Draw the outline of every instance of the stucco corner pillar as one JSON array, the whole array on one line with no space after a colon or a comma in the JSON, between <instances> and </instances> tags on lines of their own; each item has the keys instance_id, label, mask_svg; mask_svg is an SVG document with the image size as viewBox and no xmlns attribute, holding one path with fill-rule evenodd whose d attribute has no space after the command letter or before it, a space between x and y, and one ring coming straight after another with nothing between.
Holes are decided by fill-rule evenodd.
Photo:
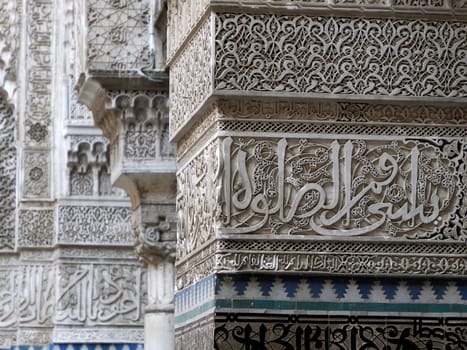
<instances>
[{"instance_id":1,"label":"stucco corner pillar","mask_svg":"<svg viewBox=\"0 0 467 350\"><path fill-rule=\"evenodd\" d=\"M413 348L428 348L435 343L447 348L465 344L465 332L452 332L453 328L467 329L464 284L467 263L466 186L467 74L465 1L369 1L174 0L168 1L168 63L170 67L171 139L177 143L177 208L179 215L175 309L176 349L261 349L362 348L387 349L390 344L413 344Z\"/></svg>"},{"instance_id":2,"label":"stucco corner pillar","mask_svg":"<svg viewBox=\"0 0 467 350\"><path fill-rule=\"evenodd\" d=\"M168 97L163 85L154 87L154 91L137 92L133 95L126 93L113 94L95 79L91 78L83 82L80 91L80 99L92 110L95 123L109 140L111 145L110 160L112 184L124 189L131 198L136 252L148 264L148 304L145 310L145 348L174 350L174 295L176 235L177 218L175 209L176 187L176 179L175 174L177 167L174 157L175 149L168 141Z\"/></svg>"}]
</instances>

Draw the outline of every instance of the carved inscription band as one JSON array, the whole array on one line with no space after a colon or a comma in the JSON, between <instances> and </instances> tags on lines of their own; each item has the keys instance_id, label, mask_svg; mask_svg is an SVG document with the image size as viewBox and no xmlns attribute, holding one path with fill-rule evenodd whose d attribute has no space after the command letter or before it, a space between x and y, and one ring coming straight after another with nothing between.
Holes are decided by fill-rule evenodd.
<instances>
[{"instance_id":1,"label":"carved inscription band","mask_svg":"<svg viewBox=\"0 0 467 350\"><path fill-rule=\"evenodd\" d=\"M409 238L436 238L440 239L459 238L442 230L458 206L458 196L461 185L457 174L459 163L463 156L463 144L458 140L444 145L431 141L385 141L289 139L265 139L229 137L222 141L222 160L223 167L221 227L220 232L230 234L253 233L288 234L308 234L344 237L369 235ZM459 233L464 241L466 235L464 227Z\"/></svg>"}]
</instances>

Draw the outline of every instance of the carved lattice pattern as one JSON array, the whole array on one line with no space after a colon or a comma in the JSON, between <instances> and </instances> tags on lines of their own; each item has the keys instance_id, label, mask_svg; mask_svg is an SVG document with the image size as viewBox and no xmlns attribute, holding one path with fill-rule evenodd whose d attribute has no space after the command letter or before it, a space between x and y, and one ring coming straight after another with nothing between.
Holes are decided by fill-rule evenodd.
<instances>
[{"instance_id":1,"label":"carved lattice pattern","mask_svg":"<svg viewBox=\"0 0 467 350\"><path fill-rule=\"evenodd\" d=\"M16 176L16 165L15 128L15 121L12 111L3 98L0 97L0 249L7 249L9 250L14 248L15 214L15 198Z\"/></svg>"},{"instance_id":2,"label":"carved lattice pattern","mask_svg":"<svg viewBox=\"0 0 467 350\"><path fill-rule=\"evenodd\" d=\"M151 55L149 45L148 31L149 17L149 0L90 0L88 3L88 9L87 18L89 27L87 36L88 42L88 50L87 55L89 62L89 66L91 70L132 70L150 66L151 62Z\"/></svg>"}]
</instances>

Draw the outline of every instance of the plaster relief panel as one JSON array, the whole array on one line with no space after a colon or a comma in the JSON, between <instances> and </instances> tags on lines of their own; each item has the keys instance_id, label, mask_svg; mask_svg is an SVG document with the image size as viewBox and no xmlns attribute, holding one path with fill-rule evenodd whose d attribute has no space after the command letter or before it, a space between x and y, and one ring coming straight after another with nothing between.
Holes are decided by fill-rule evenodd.
<instances>
[{"instance_id":1,"label":"plaster relief panel","mask_svg":"<svg viewBox=\"0 0 467 350\"><path fill-rule=\"evenodd\" d=\"M131 220L131 209L126 207L83 206L60 206L58 209L58 242L70 244L86 244L129 245L133 244L134 238Z\"/></svg>"},{"instance_id":2,"label":"plaster relief panel","mask_svg":"<svg viewBox=\"0 0 467 350\"><path fill-rule=\"evenodd\" d=\"M210 2L209 0L187 1L189 0L172 0L168 2L168 17L169 21L168 26L168 36L169 46L168 44L169 60L173 57L176 52L181 46L191 31L199 22L206 11Z\"/></svg>"},{"instance_id":3,"label":"plaster relief panel","mask_svg":"<svg viewBox=\"0 0 467 350\"><path fill-rule=\"evenodd\" d=\"M56 270L54 266L48 265L26 265L19 268L21 273L19 283L17 287L17 312L19 316L19 321L21 326L42 326L53 326L52 322L53 318L55 301L55 280Z\"/></svg>"},{"instance_id":4,"label":"plaster relief panel","mask_svg":"<svg viewBox=\"0 0 467 350\"><path fill-rule=\"evenodd\" d=\"M56 322L60 325L100 325L113 326L120 325L125 326L130 324L135 325L143 325L143 310L147 297L144 291L146 290L145 273L142 267L138 265L104 265L86 264L76 265L66 264L59 267L59 274L60 278L57 301Z\"/></svg>"},{"instance_id":5,"label":"plaster relief panel","mask_svg":"<svg viewBox=\"0 0 467 350\"><path fill-rule=\"evenodd\" d=\"M378 236L411 239L438 239L467 241L467 232L458 215L465 210L459 201L463 188L460 176L465 173L464 155L465 147L462 141L420 140L391 140L386 141L337 139L333 140L303 138L299 139L229 138L223 140L223 183L221 221L223 226L219 232L228 233L307 234L330 237Z\"/></svg>"},{"instance_id":6,"label":"plaster relief panel","mask_svg":"<svg viewBox=\"0 0 467 350\"><path fill-rule=\"evenodd\" d=\"M15 327L18 319L17 314L16 308L15 295L17 290L16 287L18 275L17 274L17 268L2 268L0 271L0 298L2 301L2 306L0 309L0 328L4 329L13 328ZM0 344L2 344L0 340Z\"/></svg>"},{"instance_id":7,"label":"plaster relief panel","mask_svg":"<svg viewBox=\"0 0 467 350\"><path fill-rule=\"evenodd\" d=\"M26 151L24 155L24 172L23 193L23 197L30 198L50 197L50 187L49 183L50 165L50 154L46 151Z\"/></svg>"},{"instance_id":8,"label":"plaster relief panel","mask_svg":"<svg viewBox=\"0 0 467 350\"><path fill-rule=\"evenodd\" d=\"M22 247L43 247L52 246L54 239L54 214L53 210L41 210L21 210L19 213L19 230L18 245Z\"/></svg>"},{"instance_id":9,"label":"plaster relief panel","mask_svg":"<svg viewBox=\"0 0 467 350\"><path fill-rule=\"evenodd\" d=\"M217 199L218 195L216 185L218 184L219 166L216 161L218 158L217 142L214 142L209 145L181 170L177 174L177 184L178 188L177 192L178 234L178 253L179 257L186 255L198 249L208 242L214 237L215 231L215 219L218 208Z\"/></svg>"},{"instance_id":10,"label":"plaster relief panel","mask_svg":"<svg viewBox=\"0 0 467 350\"><path fill-rule=\"evenodd\" d=\"M466 56L466 24L459 22L331 17L291 16L285 15L219 14L216 19L216 59L215 86L217 90L228 91L273 92L309 94L362 95L385 96L394 98L403 97L467 97L466 61L461 58Z\"/></svg>"},{"instance_id":11,"label":"plaster relief panel","mask_svg":"<svg viewBox=\"0 0 467 350\"><path fill-rule=\"evenodd\" d=\"M29 144L34 146L47 144L50 141L48 137L50 134L48 130L51 124L51 97L52 75L52 60L51 51L53 30L54 10L54 5L53 1L48 0L28 1L27 13L28 11L28 58L28 66L27 77L28 81L27 112L25 118L26 129L25 134L25 141Z\"/></svg>"},{"instance_id":12,"label":"plaster relief panel","mask_svg":"<svg viewBox=\"0 0 467 350\"><path fill-rule=\"evenodd\" d=\"M212 91L211 41L212 41L210 18L207 18L201 25L198 30L191 38L180 55L174 62L171 67L170 91L171 107L171 118L170 128L171 137L189 119L191 114L196 110Z\"/></svg>"},{"instance_id":13,"label":"plaster relief panel","mask_svg":"<svg viewBox=\"0 0 467 350\"><path fill-rule=\"evenodd\" d=\"M152 64L151 51L149 44L149 32L150 12L148 0L88 0L87 17L88 30L87 37L87 57L90 71L120 71L137 70L143 68L150 68Z\"/></svg>"}]
</instances>

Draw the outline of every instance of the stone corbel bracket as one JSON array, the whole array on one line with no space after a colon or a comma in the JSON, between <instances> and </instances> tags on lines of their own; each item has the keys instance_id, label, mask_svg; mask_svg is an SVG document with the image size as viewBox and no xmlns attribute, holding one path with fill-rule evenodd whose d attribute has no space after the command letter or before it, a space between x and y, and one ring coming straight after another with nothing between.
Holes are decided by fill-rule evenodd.
<instances>
[{"instance_id":1,"label":"stone corbel bracket","mask_svg":"<svg viewBox=\"0 0 467 350\"><path fill-rule=\"evenodd\" d=\"M95 125L103 130L110 143L111 184L124 189L131 198L136 239L137 250L146 261L154 264L161 260L173 260L175 255L176 229L175 201L176 191L176 179L175 174L177 167L175 160L175 149L168 143L168 97L163 85L153 87L156 89L135 91L115 89L115 83L109 89L99 79L90 78L80 83L79 101L88 106L92 112Z\"/></svg>"},{"instance_id":2,"label":"stone corbel bracket","mask_svg":"<svg viewBox=\"0 0 467 350\"><path fill-rule=\"evenodd\" d=\"M145 223L135 227L136 236L136 248L138 255L144 259L148 263L156 266L163 261L175 262L176 236L176 216L169 212L173 209L169 205L165 207L166 213L160 211L155 215L151 215L152 220L142 216L140 221ZM157 209L161 210L161 206Z\"/></svg>"}]
</instances>

